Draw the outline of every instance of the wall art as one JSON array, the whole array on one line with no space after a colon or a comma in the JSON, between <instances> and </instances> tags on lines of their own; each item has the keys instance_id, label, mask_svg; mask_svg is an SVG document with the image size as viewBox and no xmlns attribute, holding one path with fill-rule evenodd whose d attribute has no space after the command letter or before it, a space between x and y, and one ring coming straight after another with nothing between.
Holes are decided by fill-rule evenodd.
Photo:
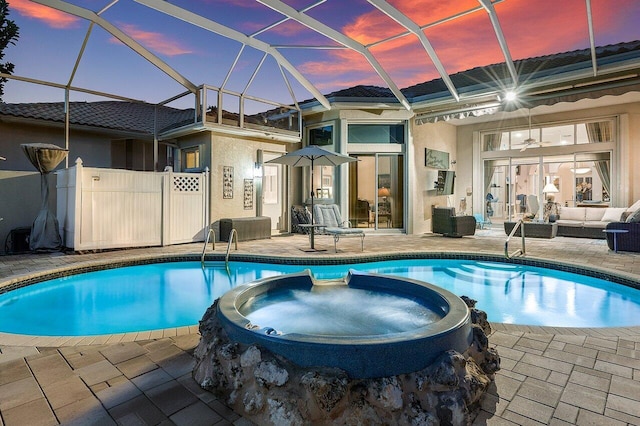
<instances>
[{"instance_id":1,"label":"wall art","mask_svg":"<svg viewBox=\"0 0 640 426\"><path fill-rule=\"evenodd\" d=\"M440 169L449 169L449 153L425 148L425 166Z\"/></svg>"},{"instance_id":2,"label":"wall art","mask_svg":"<svg viewBox=\"0 0 640 426\"><path fill-rule=\"evenodd\" d=\"M223 199L233 199L233 166L223 166Z\"/></svg>"},{"instance_id":3,"label":"wall art","mask_svg":"<svg viewBox=\"0 0 640 426\"><path fill-rule=\"evenodd\" d=\"M244 179L244 209L247 210L253 209L253 200L254 184L253 179Z\"/></svg>"}]
</instances>

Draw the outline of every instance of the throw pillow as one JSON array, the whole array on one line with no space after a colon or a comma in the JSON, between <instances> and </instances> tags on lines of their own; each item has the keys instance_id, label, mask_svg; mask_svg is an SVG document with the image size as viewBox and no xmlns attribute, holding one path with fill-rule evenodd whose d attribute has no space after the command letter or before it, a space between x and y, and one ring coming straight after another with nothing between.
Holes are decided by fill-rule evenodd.
<instances>
[{"instance_id":1,"label":"throw pillow","mask_svg":"<svg viewBox=\"0 0 640 426\"><path fill-rule=\"evenodd\" d=\"M637 200L633 205L626 209L627 212L634 212L640 209L640 200Z\"/></svg>"},{"instance_id":2,"label":"throw pillow","mask_svg":"<svg viewBox=\"0 0 640 426\"><path fill-rule=\"evenodd\" d=\"M638 209L632 214L628 216L626 222L629 223L636 222L640 222L640 209Z\"/></svg>"},{"instance_id":3,"label":"throw pillow","mask_svg":"<svg viewBox=\"0 0 640 426\"><path fill-rule=\"evenodd\" d=\"M622 215L626 210L626 208L615 208L609 207L611 208L606 208L603 216L601 220L601 221L606 222L617 222L621 221L621 217Z\"/></svg>"}]
</instances>

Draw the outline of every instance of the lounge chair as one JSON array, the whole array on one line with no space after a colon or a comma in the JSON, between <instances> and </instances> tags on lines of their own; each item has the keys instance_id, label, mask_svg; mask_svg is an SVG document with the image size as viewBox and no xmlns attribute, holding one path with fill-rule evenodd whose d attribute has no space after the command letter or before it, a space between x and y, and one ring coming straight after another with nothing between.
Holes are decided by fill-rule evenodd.
<instances>
[{"instance_id":1,"label":"lounge chair","mask_svg":"<svg viewBox=\"0 0 640 426\"><path fill-rule=\"evenodd\" d=\"M317 224L322 226L318 233L332 235L334 239L334 247L337 254L337 243L341 237L349 237L356 236L361 238L361 244L362 252L364 249L364 240L365 234L363 229L351 228L351 223L348 221L343 221L337 205L333 204L316 204L314 207L314 222Z\"/></svg>"}]
</instances>

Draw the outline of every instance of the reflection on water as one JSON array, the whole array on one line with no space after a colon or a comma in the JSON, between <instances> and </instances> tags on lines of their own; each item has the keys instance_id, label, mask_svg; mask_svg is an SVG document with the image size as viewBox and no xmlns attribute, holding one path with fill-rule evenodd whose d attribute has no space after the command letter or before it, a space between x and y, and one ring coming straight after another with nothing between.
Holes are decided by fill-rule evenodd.
<instances>
[{"instance_id":1,"label":"reflection on water","mask_svg":"<svg viewBox=\"0 0 640 426\"><path fill-rule=\"evenodd\" d=\"M245 304L240 310L253 324L263 328L270 327L284 334L293 333L333 336L370 336L411 331L428 325L440 319L441 315L415 301L394 295L349 288L345 286L328 286L319 291L293 290L277 291L252 299L250 304Z\"/></svg>"},{"instance_id":2,"label":"reflection on water","mask_svg":"<svg viewBox=\"0 0 640 426\"><path fill-rule=\"evenodd\" d=\"M0 295L0 332L45 335L82 335L105 334L184 326L197 324L206 310L214 301L232 288L259 279L311 269L316 278L333 279L345 276L350 269L392 275L429 282L459 295L466 295L478 301L478 308L486 311L490 321L521 324L575 327L591 327L640 325L640 291L599 279L553 270L519 265L463 260L404 260L342 265L328 265L316 266L231 262L228 273L223 262L209 262L203 271L199 262L177 262L120 268L70 276L30 286ZM385 305L366 303L362 311L379 310Z\"/></svg>"}]
</instances>

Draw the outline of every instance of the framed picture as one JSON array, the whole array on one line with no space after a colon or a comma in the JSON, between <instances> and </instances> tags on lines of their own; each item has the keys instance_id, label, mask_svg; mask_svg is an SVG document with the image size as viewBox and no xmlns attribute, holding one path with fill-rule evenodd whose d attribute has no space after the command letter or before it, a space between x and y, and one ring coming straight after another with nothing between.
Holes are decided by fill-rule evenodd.
<instances>
[{"instance_id":1,"label":"framed picture","mask_svg":"<svg viewBox=\"0 0 640 426\"><path fill-rule=\"evenodd\" d=\"M439 169L449 169L449 153L447 152L439 151L427 148L425 148L425 166L434 168Z\"/></svg>"},{"instance_id":2,"label":"framed picture","mask_svg":"<svg viewBox=\"0 0 640 426\"><path fill-rule=\"evenodd\" d=\"M233 199L233 166L223 166L223 199Z\"/></svg>"},{"instance_id":3,"label":"framed picture","mask_svg":"<svg viewBox=\"0 0 640 426\"><path fill-rule=\"evenodd\" d=\"M253 179L244 179L244 209L247 210L253 209L253 192L254 184Z\"/></svg>"},{"instance_id":4,"label":"framed picture","mask_svg":"<svg viewBox=\"0 0 640 426\"><path fill-rule=\"evenodd\" d=\"M378 177L378 189L385 187L385 188L390 189L391 187L391 175L389 174L380 174Z\"/></svg>"}]
</instances>

